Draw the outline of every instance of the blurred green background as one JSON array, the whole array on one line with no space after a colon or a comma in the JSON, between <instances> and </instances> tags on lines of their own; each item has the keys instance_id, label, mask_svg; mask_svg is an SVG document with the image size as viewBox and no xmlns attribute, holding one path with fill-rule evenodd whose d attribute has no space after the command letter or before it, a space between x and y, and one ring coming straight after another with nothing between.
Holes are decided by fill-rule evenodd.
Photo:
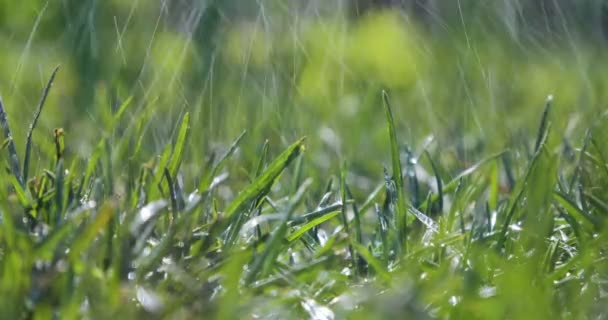
<instances>
[{"instance_id":1,"label":"blurred green background","mask_svg":"<svg viewBox=\"0 0 608 320\"><path fill-rule=\"evenodd\" d=\"M236 0L184 0L162 1L140 0L20 0L0 0L0 92L7 109L19 147L23 145L25 132L50 73L57 64L61 67L34 140L52 140L52 128L64 127L69 152L86 158L103 133L101 129L122 101L132 95L135 102L120 130L111 134L135 130L144 140L141 163L158 154L172 138L177 121L188 110L193 116L193 137L187 158L198 159L235 138L245 128L249 133L242 149L242 164L255 166L256 154L266 138L278 149L301 136L308 136L309 165L317 175L334 172L342 159L350 160L354 174L379 177L387 154L387 138L380 93L385 88L392 97L402 141L417 150L433 136L441 157L458 159L463 168L469 159L522 142L520 136L533 136L547 94L556 95L556 126L563 130L564 137L581 135L570 128L578 121L590 121L603 111L607 93L606 52L608 17L605 1L582 0L446 1L338 0L334 1ZM35 148L33 163L39 170L54 151ZM144 116L147 126L134 128L135 123ZM128 153L128 146L118 153Z\"/></svg>"}]
</instances>

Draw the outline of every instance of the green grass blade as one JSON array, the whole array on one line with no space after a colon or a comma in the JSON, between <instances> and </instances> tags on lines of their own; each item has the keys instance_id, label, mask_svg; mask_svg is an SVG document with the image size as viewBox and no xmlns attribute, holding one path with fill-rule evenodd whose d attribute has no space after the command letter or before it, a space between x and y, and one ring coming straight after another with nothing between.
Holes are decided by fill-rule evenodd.
<instances>
[{"instance_id":1,"label":"green grass blade","mask_svg":"<svg viewBox=\"0 0 608 320\"><path fill-rule=\"evenodd\" d=\"M266 163L269 147L269 140L265 140L258 163L255 170L254 177L258 178L263 171Z\"/></svg>"},{"instance_id":2,"label":"green grass blade","mask_svg":"<svg viewBox=\"0 0 608 320\"><path fill-rule=\"evenodd\" d=\"M75 265L79 265L80 254L86 250L92 243L99 232L104 229L116 211L110 204L104 204L98 211L93 219L83 230L71 244L68 256L69 260Z\"/></svg>"},{"instance_id":3,"label":"green grass blade","mask_svg":"<svg viewBox=\"0 0 608 320\"><path fill-rule=\"evenodd\" d=\"M478 171L482 167L493 160L502 156L508 152L508 150L503 150L503 151L493 154L481 160L475 164L458 174L458 175L443 186L443 194L452 192L456 190L461 180L466 177ZM438 201L438 194L433 194L430 199L431 202L425 201L420 205L420 209L424 211L427 209L427 206L436 201Z\"/></svg>"},{"instance_id":4,"label":"green grass blade","mask_svg":"<svg viewBox=\"0 0 608 320\"><path fill-rule=\"evenodd\" d=\"M49 80L43 91L40 102L39 103L32 122L29 127L27 134L23 167L23 173L22 175L24 183L27 181L28 175L31 152L33 132L36 126L47 98L48 94L56 76L59 66L57 66L53 71Z\"/></svg>"},{"instance_id":5,"label":"green grass blade","mask_svg":"<svg viewBox=\"0 0 608 320\"><path fill-rule=\"evenodd\" d=\"M560 192L556 191L553 194L555 199L566 211L570 216L580 224L586 227L587 230L591 231L595 230L599 230L601 225L599 220L590 214L584 211L577 206L574 201L570 200L566 195Z\"/></svg>"},{"instance_id":6,"label":"green grass blade","mask_svg":"<svg viewBox=\"0 0 608 320\"><path fill-rule=\"evenodd\" d=\"M271 163L268 166L264 172L236 197L225 210L224 215L226 218L230 218L240 210L244 205L258 197L272 186L276 180L287 166L302 153L304 149L304 145L303 145L305 138L302 138L289 147Z\"/></svg>"},{"instance_id":7,"label":"green grass blade","mask_svg":"<svg viewBox=\"0 0 608 320\"><path fill-rule=\"evenodd\" d=\"M270 268L272 263L276 260L281 248L283 239L284 239L288 229L288 222L293 214L293 207L290 206L284 214L284 218L267 242L264 250L254 261L250 269L245 278L245 282L248 286L254 281L259 274L265 274Z\"/></svg>"},{"instance_id":8,"label":"green grass blade","mask_svg":"<svg viewBox=\"0 0 608 320\"><path fill-rule=\"evenodd\" d=\"M344 204L340 201L335 203L318 209L312 212L299 216L293 218L289 221L289 225L292 226L299 224L306 223L323 216L334 211L339 211Z\"/></svg>"},{"instance_id":9,"label":"green grass blade","mask_svg":"<svg viewBox=\"0 0 608 320\"><path fill-rule=\"evenodd\" d=\"M382 95L386 114L386 118L389 131L389 136L391 153L392 171L392 178L395 183L397 199L396 200L396 215L398 239L401 249L405 252L407 252L407 227L406 202L403 188L402 169L396 132L392 110L387 92L383 90Z\"/></svg>"},{"instance_id":10,"label":"green grass blade","mask_svg":"<svg viewBox=\"0 0 608 320\"><path fill-rule=\"evenodd\" d=\"M241 141L244 137L248 131L245 130L236 138L230 146L228 150L222 156L217 163L210 171L204 174L203 178L200 183L198 189L201 194L208 190L213 178L222 170L224 165L227 160L237 149Z\"/></svg>"},{"instance_id":11,"label":"green grass blade","mask_svg":"<svg viewBox=\"0 0 608 320\"><path fill-rule=\"evenodd\" d=\"M536 154L540 149L547 134L549 122L549 114L553 100L553 96L549 94L546 101L538 131L534 151Z\"/></svg>"},{"instance_id":12,"label":"green grass blade","mask_svg":"<svg viewBox=\"0 0 608 320\"><path fill-rule=\"evenodd\" d=\"M224 212L224 218L229 222L237 212L239 215L234 218L229 226L225 244L229 248L233 246L236 240L242 226L247 220L249 211L241 213L239 211L255 200L261 200L270 190L270 189L287 166L300 155L304 148L303 143L305 138L302 138L289 147L271 163L268 166L264 172L257 178L231 202Z\"/></svg>"},{"instance_id":13,"label":"green grass blade","mask_svg":"<svg viewBox=\"0 0 608 320\"><path fill-rule=\"evenodd\" d=\"M366 260L366 261L376 272L383 281L389 284L392 278L387 270L383 267L382 263L371 254L367 248L362 245L357 243L353 243L354 248L361 257Z\"/></svg>"},{"instance_id":14,"label":"green grass blade","mask_svg":"<svg viewBox=\"0 0 608 320\"><path fill-rule=\"evenodd\" d=\"M424 152L431 165L435 178L437 189L438 213L439 211L439 213L443 212L443 186L441 177L440 177L438 169L430 154L427 149ZM428 204L428 199L427 202Z\"/></svg>"},{"instance_id":15,"label":"green grass blade","mask_svg":"<svg viewBox=\"0 0 608 320\"><path fill-rule=\"evenodd\" d=\"M287 237L287 242L292 242L299 239L301 237L307 232L313 228L320 225L325 222L330 220L339 215L342 211L331 211L303 225L298 229L292 233Z\"/></svg>"},{"instance_id":16,"label":"green grass blade","mask_svg":"<svg viewBox=\"0 0 608 320\"><path fill-rule=\"evenodd\" d=\"M345 204L347 200L346 189L346 181L347 167L346 163L343 163L340 174L340 194L341 200L344 204L341 208L341 213L342 221L346 235L348 238L349 245L348 248L352 262L352 267L355 271L357 275L360 273L358 269L357 257L355 255L353 250L352 245L353 240L349 225L347 214L347 207Z\"/></svg>"},{"instance_id":17,"label":"green grass blade","mask_svg":"<svg viewBox=\"0 0 608 320\"><path fill-rule=\"evenodd\" d=\"M179 132L171 158L169 165L169 172L172 177L176 177L180 166L182 161L184 151L186 143L188 139L190 130L190 118L189 113L186 113L183 118L181 126Z\"/></svg>"}]
</instances>

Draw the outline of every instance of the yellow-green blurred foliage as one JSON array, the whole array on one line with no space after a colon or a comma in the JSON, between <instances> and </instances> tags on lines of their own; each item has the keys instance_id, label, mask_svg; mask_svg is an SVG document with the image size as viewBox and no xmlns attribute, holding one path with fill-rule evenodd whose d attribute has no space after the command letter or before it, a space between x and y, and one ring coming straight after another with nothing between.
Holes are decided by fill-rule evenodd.
<instances>
[{"instance_id":1,"label":"yellow-green blurred foliage","mask_svg":"<svg viewBox=\"0 0 608 320\"><path fill-rule=\"evenodd\" d=\"M42 135L50 135L52 127L66 127L68 142L73 129L82 137L100 136L95 124L111 116L118 104L129 96L134 96L134 106L127 114L133 116L144 111L151 122L146 137L156 149L168 142L175 121L188 109L193 115L195 132L200 132L201 148L214 139L229 140L248 127L258 139L278 137L288 140L303 135L311 136L312 148L331 148L327 137L333 135L353 140L343 144L339 151L363 163L367 156L383 153L385 145L385 128L379 93L382 88L388 90L399 115L396 121L408 137L403 140L413 144L430 134L440 137L496 135L484 147L501 149L515 130L533 130L547 94L554 94L563 125L577 113L592 114L602 107L608 77L601 71L608 63L601 58L603 44L576 32L576 26L568 23L568 33L553 34L553 29L542 30L534 24L516 26L500 7L481 8L466 0L459 9L443 2L437 16L425 17L419 13L388 8L372 9L353 17L348 8L316 1L313 9L294 3L287 5L271 0L245 5L238 1L221 1L205 6L195 0L178 2L65 0L60 3L39 0L1 1L0 8L0 91L14 123L16 139L21 142L42 89L52 69L61 64L61 69L41 121Z\"/></svg>"}]
</instances>

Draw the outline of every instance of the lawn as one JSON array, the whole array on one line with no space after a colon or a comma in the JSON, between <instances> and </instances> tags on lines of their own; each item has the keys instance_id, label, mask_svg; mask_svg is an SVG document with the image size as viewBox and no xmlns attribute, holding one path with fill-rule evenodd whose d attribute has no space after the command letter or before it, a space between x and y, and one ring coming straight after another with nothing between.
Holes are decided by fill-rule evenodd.
<instances>
[{"instance_id":1,"label":"lawn","mask_svg":"<svg viewBox=\"0 0 608 320\"><path fill-rule=\"evenodd\" d=\"M607 319L608 263L606 259L608 200L607 94L605 16L608 7L601 1L516 1L485 5L472 0L451 2L401 1L402 6L369 5L374 1L165 1L23 0L18 3L0 0L0 162L6 170L0 170L0 319L502 319Z\"/></svg>"}]
</instances>

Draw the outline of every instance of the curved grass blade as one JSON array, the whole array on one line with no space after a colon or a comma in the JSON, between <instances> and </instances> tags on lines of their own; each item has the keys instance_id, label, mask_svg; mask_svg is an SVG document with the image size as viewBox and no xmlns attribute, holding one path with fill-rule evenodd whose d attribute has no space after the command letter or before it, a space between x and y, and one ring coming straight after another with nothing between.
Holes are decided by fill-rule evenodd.
<instances>
[{"instance_id":1,"label":"curved grass blade","mask_svg":"<svg viewBox=\"0 0 608 320\"><path fill-rule=\"evenodd\" d=\"M555 199L566 211L571 217L579 223L584 226L589 230L599 230L600 226L600 221L593 216L586 212L580 209L572 200L568 199L566 195L560 192L556 191L553 194Z\"/></svg>"},{"instance_id":2,"label":"curved grass blade","mask_svg":"<svg viewBox=\"0 0 608 320\"><path fill-rule=\"evenodd\" d=\"M23 181L27 181L28 175L31 152L33 132L35 128L47 98L48 94L53 83L57 73L59 69L58 65L53 71L50 78L45 87L42 94L41 99L39 103L32 122L29 127L27 134L26 140L24 160L23 167L23 171L22 178L23 176Z\"/></svg>"},{"instance_id":3,"label":"curved grass blade","mask_svg":"<svg viewBox=\"0 0 608 320\"><path fill-rule=\"evenodd\" d=\"M24 182L21 173L20 166L16 149L12 134L8 120L1 97L0 98L0 125L4 134L5 138L7 142L7 146L9 158L9 163L13 174L16 178L19 183L23 188Z\"/></svg>"},{"instance_id":4,"label":"curved grass blade","mask_svg":"<svg viewBox=\"0 0 608 320\"><path fill-rule=\"evenodd\" d=\"M397 223L397 231L399 242L399 244L404 252L407 252L407 246L406 242L407 238L407 225L406 206L403 187L402 172L402 168L400 160L399 150L392 110L387 92L383 90L382 95L386 114L386 118L389 131L390 147L391 151L392 173L392 178L395 184L397 197L396 201L395 216Z\"/></svg>"},{"instance_id":5,"label":"curved grass blade","mask_svg":"<svg viewBox=\"0 0 608 320\"><path fill-rule=\"evenodd\" d=\"M292 242L299 239L302 236L308 231L317 226L323 223L332 219L340 214L340 211L330 211L324 215L317 218L303 225L287 237L287 242Z\"/></svg>"},{"instance_id":6,"label":"curved grass blade","mask_svg":"<svg viewBox=\"0 0 608 320\"><path fill-rule=\"evenodd\" d=\"M343 205L342 201L339 201L332 204L322 208L320 208L312 212L299 216L292 218L289 222L289 226L292 226L303 223L307 223L313 220L323 216L331 212L340 210Z\"/></svg>"}]
</instances>

